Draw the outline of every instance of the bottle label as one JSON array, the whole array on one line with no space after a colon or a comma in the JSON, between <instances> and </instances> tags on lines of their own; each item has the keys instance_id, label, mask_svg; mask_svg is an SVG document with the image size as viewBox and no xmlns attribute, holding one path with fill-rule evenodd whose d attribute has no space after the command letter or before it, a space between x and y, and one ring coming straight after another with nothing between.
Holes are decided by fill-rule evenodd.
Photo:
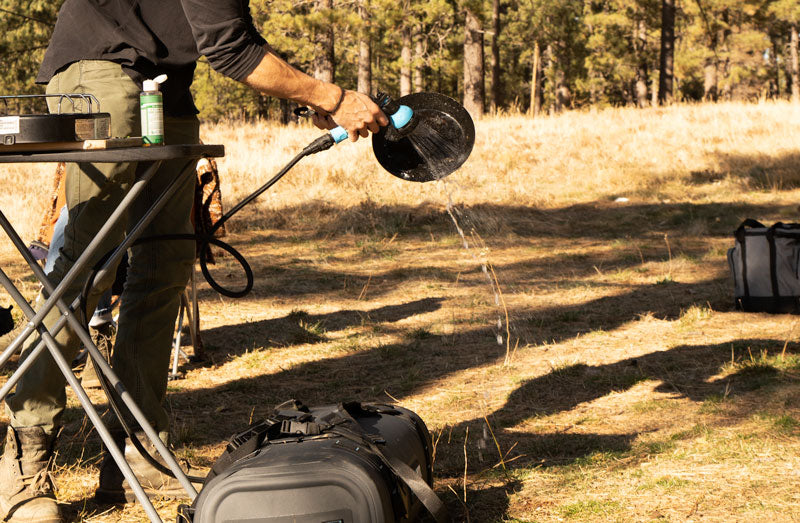
<instances>
[{"instance_id":1,"label":"bottle label","mask_svg":"<svg viewBox=\"0 0 800 523\"><path fill-rule=\"evenodd\" d=\"M161 95L142 95L140 98L141 118L142 136L144 144L164 144L164 138L163 99Z\"/></svg>"}]
</instances>

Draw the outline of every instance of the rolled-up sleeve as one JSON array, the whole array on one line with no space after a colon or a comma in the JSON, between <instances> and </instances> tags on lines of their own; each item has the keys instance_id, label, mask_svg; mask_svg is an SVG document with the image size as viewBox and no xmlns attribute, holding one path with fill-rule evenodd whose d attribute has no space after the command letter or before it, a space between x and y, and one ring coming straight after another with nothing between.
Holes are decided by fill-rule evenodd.
<instances>
[{"instance_id":1,"label":"rolled-up sleeve","mask_svg":"<svg viewBox=\"0 0 800 523\"><path fill-rule=\"evenodd\" d=\"M254 27L247 0L181 0L183 8L190 25L199 52L206 57L213 69L237 81L242 81L254 70L265 54L264 46L266 42Z\"/></svg>"}]
</instances>

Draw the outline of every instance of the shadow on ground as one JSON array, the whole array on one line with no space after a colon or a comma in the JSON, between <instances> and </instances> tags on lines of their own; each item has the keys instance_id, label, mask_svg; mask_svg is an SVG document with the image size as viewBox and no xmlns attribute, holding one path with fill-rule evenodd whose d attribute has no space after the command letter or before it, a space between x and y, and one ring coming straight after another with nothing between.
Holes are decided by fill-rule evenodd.
<instances>
[{"instance_id":1,"label":"shadow on ground","mask_svg":"<svg viewBox=\"0 0 800 523\"><path fill-rule=\"evenodd\" d=\"M732 309L726 279L721 278L695 283L670 282L636 286L612 296L606 296L574 305L559 305L542 309L514 310L511 336L520 338L521 344L555 343L600 329L611 331L626 323L640 319L644 315L651 315L659 319L674 320L692 306L709 307L720 312ZM242 324L221 326L202 332L212 362L219 363L255 349L271 347L288 348L296 344L327 342L326 334L352 327L367 324L375 326L385 333L393 332L408 335L403 328L393 325L400 320L459 305L449 304L441 297L431 297L402 304L379 307L372 309L339 311L327 314L309 314L298 310L283 317ZM465 343L482 347L470 355L477 361L483 361L479 353L496 354L503 352L493 342L496 333L490 328L471 328L458 326L452 336L441 338L454 346ZM457 361L460 357L450 354L446 358ZM454 370L465 368L457 365Z\"/></svg>"},{"instance_id":2,"label":"shadow on ground","mask_svg":"<svg viewBox=\"0 0 800 523\"><path fill-rule=\"evenodd\" d=\"M745 217L771 223L797 214L794 206L780 207L739 203L671 203L651 204L595 202L554 209L539 209L523 206L480 204L462 209L463 225L468 231L471 224L489 245L499 247L517 246L516 262L495 264L495 268L503 282L512 285L534 282L545 283L562 280L575 280L598 271L610 273L642 268L647 262L664 262L678 256L692 261L720 259L720 269L726 270L717 240L726 239L733 245L732 233ZM272 296L315 297L322 300L328 295L355 299L366 286L372 298L388 294L409 280L420 279L447 283L455 281L459 273L475 275L474 281L463 280L464 285L480 286L486 283L479 277L480 265L466 270L455 263L450 266L419 265L414 251L396 252L377 241L398 235L395 244L413 236L420 241L444 235L457 236L449 217L440 207L382 206L372 204L345 209L309 201L285 212L320 215L320 229L293 229L294 222L286 222L287 232L271 234L258 230L241 232L231 239L234 245L241 246L254 268L256 282L255 291L244 300L259 300ZM375 238L375 245L335 261L351 266L382 256L401 256L393 269L369 272L337 269L335 263L315 263L314 258L300 259L279 254L287 247L324 238L332 245L358 242L363 236ZM211 268L221 274L221 280L240 278L239 269L226 266L223 260L221 268ZM204 288L200 293L201 299L217 299L214 292ZM452 245L454 260L463 255L458 241ZM562 240L584 246L582 251L569 252L569 244ZM564 251L553 255L545 254L553 249ZM259 241L245 240L252 233ZM319 255L334 256L330 249ZM279 228L281 223L266 226ZM329 210L320 213L319 206Z\"/></svg>"},{"instance_id":3,"label":"shadow on ground","mask_svg":"<svg viewBox=\"0 0 800 523\"><path fill-rule=\"evenodd\" d=\"M597 201L550 209L540 209L532 206L482 203L462 206L455 216L468 231L471 226L488 241L495 234L513 234L521 237L581 239L604 239L625 237L642 238L667 232L680 236L689 234L686 225L705 222L711 236L729 236L743 219L750 217L767 220L785 214L796 214L796 206L759 205L737 202L723 202L619 203L611 201ZM377 238L435 232L456 234L451 218L441 205L425 204L416 206L395 204L379 205L372 202L345 208L319 201L311 201L269 212L253 211L256 217L247 217L247 229L258 235L264 230L292 231L291 242L323 238L327 239L354 234ZM300 223L309 224L309 220L294 220L294 216L316 216L310 228L296 225ZM273 242L281 238L273 236L268 239ZM239 229L243 236L249 235Z\"/></svg>"}]
</instances>

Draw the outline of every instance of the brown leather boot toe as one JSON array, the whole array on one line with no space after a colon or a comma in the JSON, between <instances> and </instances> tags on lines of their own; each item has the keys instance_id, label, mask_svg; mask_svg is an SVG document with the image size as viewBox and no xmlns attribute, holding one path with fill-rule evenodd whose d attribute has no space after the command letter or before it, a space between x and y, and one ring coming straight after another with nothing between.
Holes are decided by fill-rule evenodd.
<instances>
[{"instance_id":1,"label":"brown leather boot toe","mask_svg":"<svg viewBox=\"0 0 800 523\"><path fill-rule=\"evenodd\" d=\"M4 522L25 523L59 523L63 521L61 517L49 471L53 452L54 437L47 436L41 427L9 428L6 437L6 442L3 455L0 461L0 516Z\"/></svg>"}]
</instances>

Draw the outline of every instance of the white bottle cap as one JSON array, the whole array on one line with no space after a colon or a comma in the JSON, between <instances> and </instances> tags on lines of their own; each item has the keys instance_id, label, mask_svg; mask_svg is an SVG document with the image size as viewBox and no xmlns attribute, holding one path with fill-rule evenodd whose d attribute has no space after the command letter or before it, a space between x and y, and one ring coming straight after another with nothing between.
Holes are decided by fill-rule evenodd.
<instances>
[{"instance_id":1,"label":"white bottle cap","mask_svg":"<svg viewBox=\"0 0 800 523\"><path fill-rule=\"evenodd\" d=\"M167 75L163 74L151 80L143 80L143 91L148 92L153 91L157 91L160 84L165 82L167 79Z\"/></svg>"}]
</instances>

